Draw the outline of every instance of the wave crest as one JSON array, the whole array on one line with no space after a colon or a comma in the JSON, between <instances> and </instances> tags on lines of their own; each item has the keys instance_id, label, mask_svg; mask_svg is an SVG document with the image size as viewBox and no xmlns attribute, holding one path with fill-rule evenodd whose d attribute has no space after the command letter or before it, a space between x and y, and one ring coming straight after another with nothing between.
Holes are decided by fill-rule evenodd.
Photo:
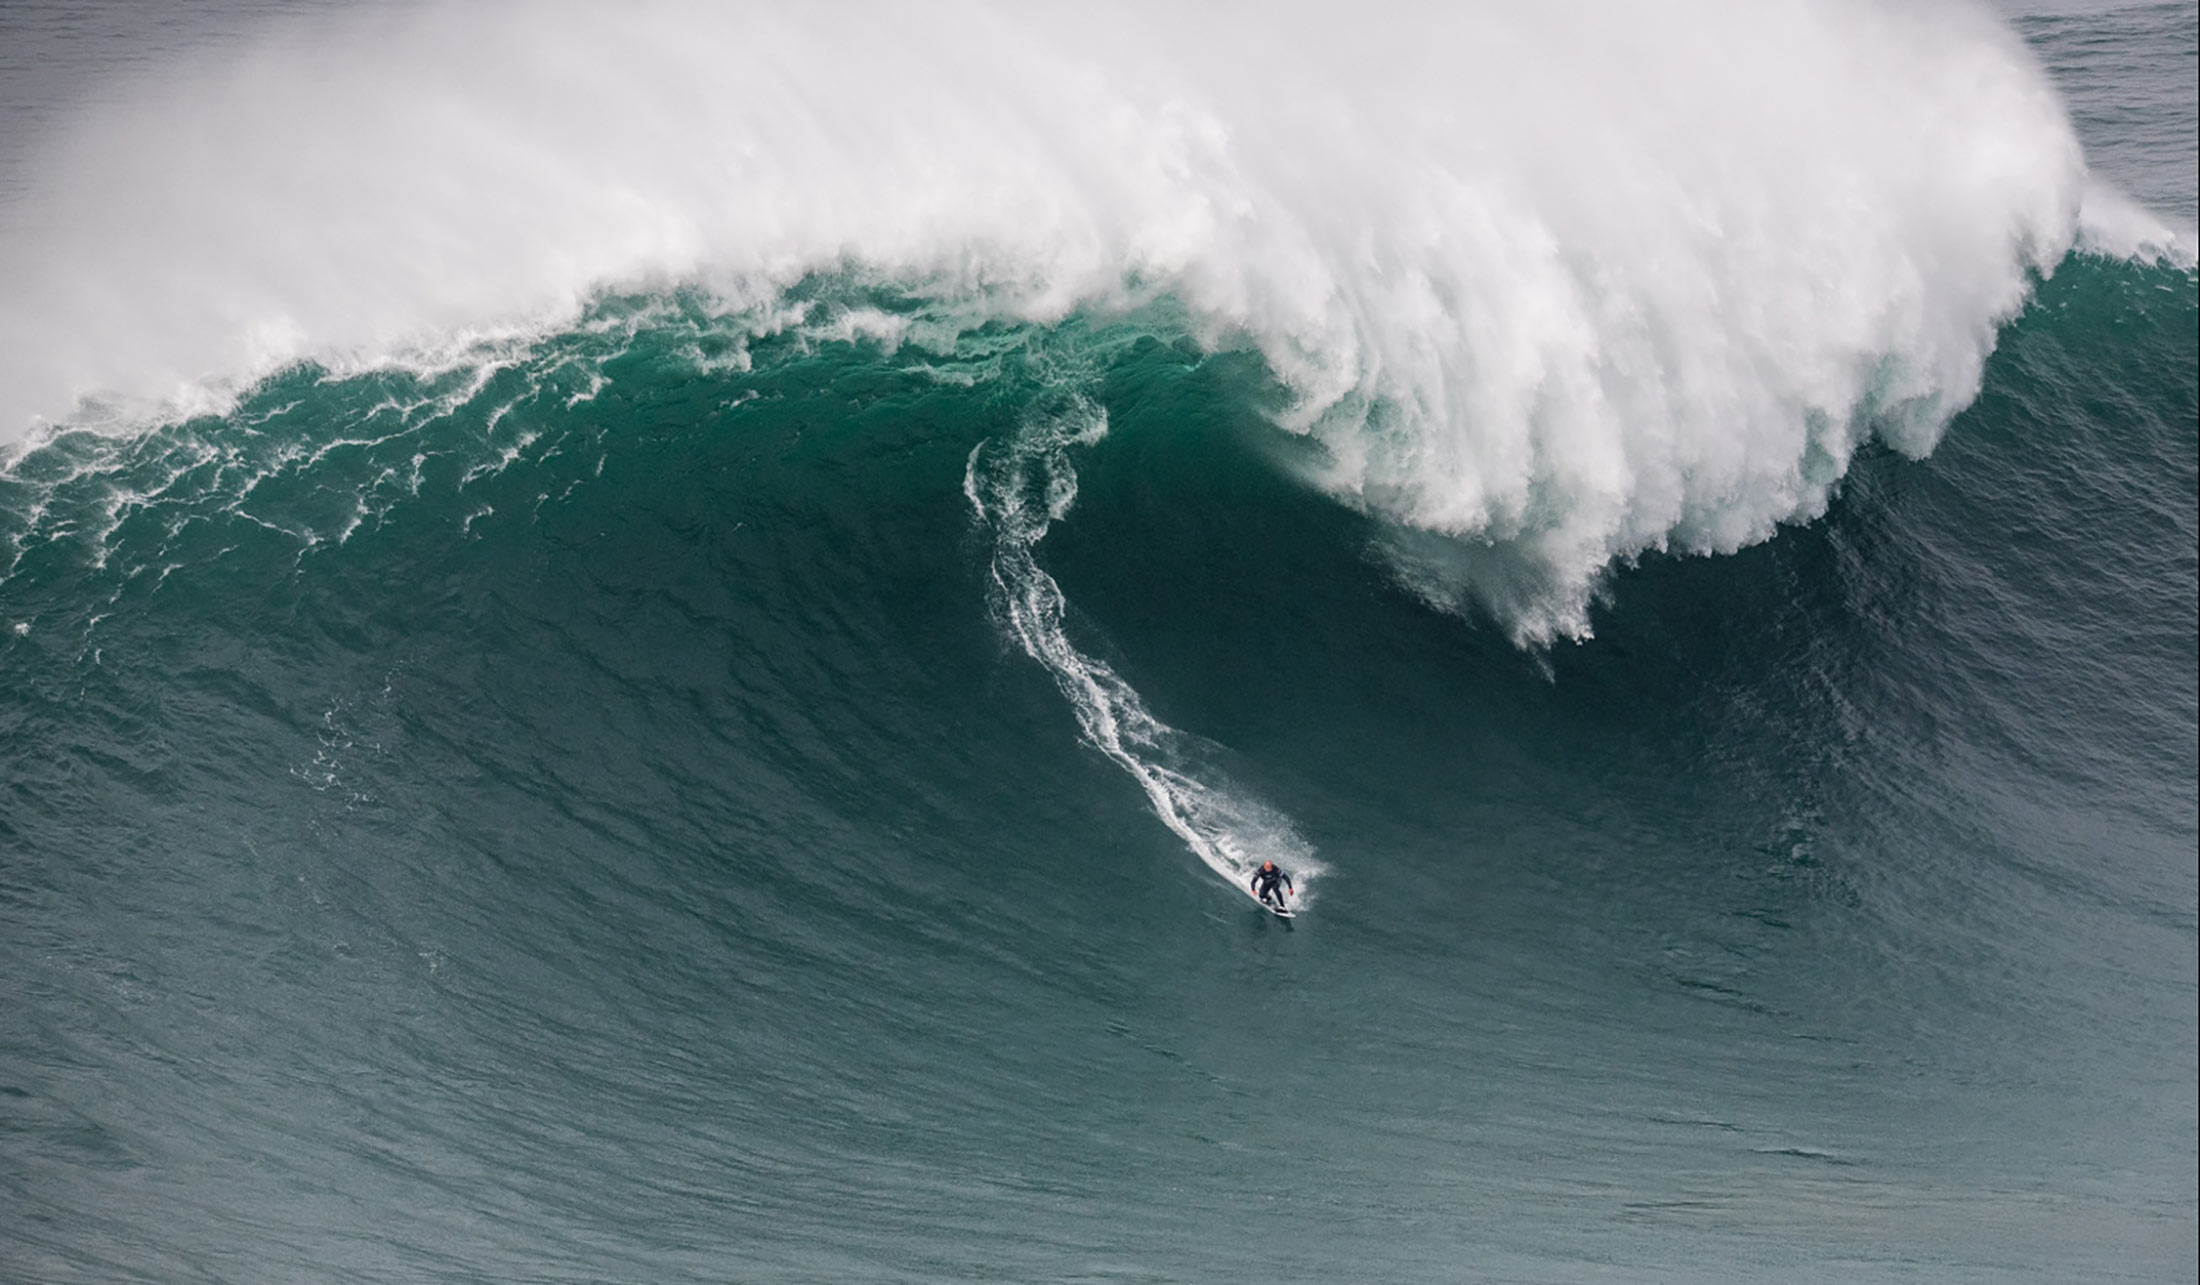
<instances>
[{"instance_id":1,"label":"wave crest","mask_svg":"<svg viewBox=\"0 0 2200 1285\"><path fill-rule=\"evenodd\" d=\"M59 139L1 240L0 418L13 431L92 396L178 406L305 358L384 353L458 334L570 324L600 291L702 281L738 308L761 309L812 273L858 271L946 303L964 319L1046 320L1173 295L1211 343L1256 346L1296 398L1279 423L1323 446L1314 482L1393 525L1392 564L1432 602L1493 609L1523 643L1588 633L1588 604L1605 567L1649 550L1729 551L1822 512L1856 448L1872 436L1917 455L1974 394L1995 333L2076 242L2088 175L2061 101L2021 42L1981 10L1849 0L1694 0L1648 12L1620 2L1327 12L1311 6L1110 7L1105 14L844 3L786 12L663 1L619 9L467 6L289 30L240 63L183 69Z\"/></svg>"}]
</instances>

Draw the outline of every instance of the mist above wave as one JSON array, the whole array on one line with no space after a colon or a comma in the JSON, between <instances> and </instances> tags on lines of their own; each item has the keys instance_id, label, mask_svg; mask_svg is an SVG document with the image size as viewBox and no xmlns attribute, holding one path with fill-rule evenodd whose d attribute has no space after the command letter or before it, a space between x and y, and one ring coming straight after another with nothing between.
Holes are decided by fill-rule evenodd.
<instances>
[{"instance_id":1,"label":"mist above wave","mask_svg":"<svg viewBox=\"0 0 2200 1285\"><path fill-rule=\"evenodd\" d=\"M51 143L34 193L0 229L0 423L10 435L92 398L175 413L303 357L371 359L477 332L568 324L599 290L703 283L733 308L759 308L818 271L875 275L979 318L1039 321L1174 295L1213 343L1255 345L1297 399L1280 426L1322 443L1312 481L1393 524L1392 564L1432 602L1492 609L1523 642L1581 635L1603 570L1648 549L1732 550L1818 512L1864 439L1921 454L1974 392L1996 331L2077 240L2090 178L2059 99L2021 43L1970 7L1809 0L1455 7L1235 5L998 8L980 3L727 6L660 2L614 8L551 4L450 6L284 28L249 56L176 68Z\"/></svg>"}]
</instances>

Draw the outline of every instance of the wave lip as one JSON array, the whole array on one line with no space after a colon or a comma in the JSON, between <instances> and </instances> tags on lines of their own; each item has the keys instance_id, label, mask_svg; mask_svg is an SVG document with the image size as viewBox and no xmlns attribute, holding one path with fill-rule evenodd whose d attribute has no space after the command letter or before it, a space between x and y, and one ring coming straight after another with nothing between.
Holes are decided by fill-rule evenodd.
<instances>
[{"instance_id":1,"label":"wave lip","mask_svg":"<svg viewBox=\"0 0 2200 1285\"><path fill-rule=\"evenodd\" d=\"M2155 262L2191 271L2200 264L2200 239L2191 227L2180 227L2148 210L2106 182L2088 180L2080 213L2078 247L2087 252L2113 259Z\"/></svg>"}]
</instances>

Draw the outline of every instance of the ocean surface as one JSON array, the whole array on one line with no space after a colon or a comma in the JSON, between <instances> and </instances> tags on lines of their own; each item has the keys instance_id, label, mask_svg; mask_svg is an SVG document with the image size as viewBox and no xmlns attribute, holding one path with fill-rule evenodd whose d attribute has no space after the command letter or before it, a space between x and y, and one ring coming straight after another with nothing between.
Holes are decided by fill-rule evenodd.
<instances>
[{"instance_id":1,"label":"ocean surface","mask_svg":"<svg viewBox=\"0 0 2200 1285\"><path fill-rule=\"evenodd\" d=\"M2194 262L2196 5L1716 3L1442 7L13 3L0 13L0 1279L29 1282L2191 1281L2200 1136L2200 282ZM1262 859L1293 875L1299 915L1273 919L1244 890Z\"/></svg>"}]
</instances>

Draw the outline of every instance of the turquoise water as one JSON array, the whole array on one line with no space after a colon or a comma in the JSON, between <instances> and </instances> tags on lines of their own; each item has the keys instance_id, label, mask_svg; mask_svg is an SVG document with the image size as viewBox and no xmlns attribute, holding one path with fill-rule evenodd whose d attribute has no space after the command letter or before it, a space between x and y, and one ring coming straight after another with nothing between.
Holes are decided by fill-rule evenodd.
<instances>
[{"instance_id":1,"label":"turquoise water","mask_svg":"<svg viewBox=\"0 0 2200 1285\"><path fill-rule=\"evenodd\" d=\"M1848 368L1848 333L1782 330L1788 276L1754 294L1706 249L1736 325L1646 331L1591 309L1596 399L1578 397L1556 338L1517 422L1469 298L1393 334L1379 316L1302 343L1253 255L1247 308L1221 323L1212 246L1107 296L1003 303L995 260L950 278L853 257L730 288L709 273L594 288L568 312L380 355L335 343L147 414L127 379L39 422L0 470L0 1185L0 1268L22 1280L1945 1280L2183 1278L2194 1260L2199 292L2189 261L2070 235L2041 268L1938 255L1927 212L1898 223L1904 261L1987 321L1977 393L1961 385L1963 326L1893 286L1872 301L1900 341L1853 383L1788 374ZM2097 171L2170 222L2190 216L2192 8L2013 18L2061 80ZM1548 216L1601 249L1608 289L1660 317L1701 318L1624 234ZM2140 63L2166 85L2144 128L2116 128L2093 69ZM145 308L172 317L256 260L224 241L203 277L161 278ZM1447 240L1421 279L1546 300ZM1298 876L1303 913L1276 922L1237 890L1264 855ZM291 316L340 334L352 314L292 282ZM150 367L178 353L150 328L100 333ZM69 227L31 203L14 245L71 245ZM1779 332L1793 365L1766 377L1731 354ZM1336 352L1361 359L1359 383L1320 401ZM1411 302L1338 269L1365 308ZM1397 335L1441 332L1436 376ZM2182 180L2148 168L2182 128ZM149 130L124 98L102 129ZM2002 268L2026 293L1998 316ZM1919 210L1986 199L1959 185Z\"/></svg>"}]
</instances>

